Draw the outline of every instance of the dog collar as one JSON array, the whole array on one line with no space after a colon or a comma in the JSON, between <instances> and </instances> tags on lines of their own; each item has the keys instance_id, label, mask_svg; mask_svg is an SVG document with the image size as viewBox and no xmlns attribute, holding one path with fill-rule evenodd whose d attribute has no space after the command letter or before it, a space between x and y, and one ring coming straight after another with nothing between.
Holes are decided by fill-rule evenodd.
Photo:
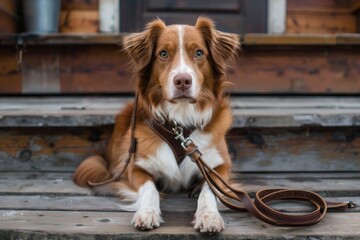
<instances>
[{"instance_id":1,"label":"dog collar","mask_svg":"<svg viewBox=\"0 0 360 240\"><path fill-rule=\"evenodd\" d=\"M178 164L179 165L181 164L184 159L187 155L185 151L178 142L175 138L176 135L175 135L173 130L174 124L168 121L163 122L165 123L160 123L157 121L153 119L149 119L145 121L151 129L162 139L166 142L172 151L175 157ZM187 139L196 128L195 127L185 128L184 126L183 131L183 136Z\"/></svg>"}]
</instances>

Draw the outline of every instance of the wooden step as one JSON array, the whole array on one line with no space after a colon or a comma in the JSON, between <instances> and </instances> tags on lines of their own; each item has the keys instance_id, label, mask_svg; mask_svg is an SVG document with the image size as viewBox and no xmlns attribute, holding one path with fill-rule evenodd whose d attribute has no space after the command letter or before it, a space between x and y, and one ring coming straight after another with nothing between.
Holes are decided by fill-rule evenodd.
<instances>
[{"instance_id":1,"label":"wooden step","mask_svg":"<svg viewBox=\"0 0 360 240\"><path fill-rule=\"evenodd\" d=\"M360 98L354 97L239 97L233 96L232 103L234 118L233 128L229 133L227 139L231 156L234 163L234 169L246 172L273 172L318 171L322 172L333 171L359 171L360 139L359 125L360 121ZM95 154L103 154L112 131L115 115L126 101L132 101L131 97L9 97L0 99L0 157L0 170L17 170L24 171L31 170L60 172L72 169L88 156Z\"/></svg>"},{"instance_id":2,"label":"wooden step","mask_svg":"<svg viewBox=\"0 0 360 240\"><path fill-rule=\"evenodd\" d=\"M28 172L0 172L0 239L94 239L134 239L168 239L206 239L210 236L202 235L194 230L191 223L196 207L196 198L187 198L184 194L174 195L165 195L160 203L165 222L160 228L147 232L141 232L134 229L130 224L133 213L123 212L118 205L119 201L111 196L94 196L90 190L77 187L70 181L72 172ZM314 238L319 239L358 239L360 235L360 209L354 209L344 212L330 212L322 222L314 226L301 228L284 228L276 227L263 223L244 212L235 212L219 205L222 216L225 221L226 229L220 234L210 237L214 239L276 239L284 237L294 239ZM338 176L332 173L327 174L321 173L296 173L294 174L245 174L239 175L236 181L242 183L246 191L253 192L259 188L276 187L287 187L316 190L329 200L338 201L352 201L356 203L360 203L360 175L352 173L343 173ZM284 203L284 204L275 203L272 205L275 209L296 213L308 212L312 208L305 204ZM65 185L68 191L63 191Z\"/></svg>"},{"instance_id":3,"label":"wooden step","mask_svg":"<svg viewBox=\"0 0 360 240\"><path fill-rule=\"evenodd\" d=\"M0 62L3 67L0 70L0 94L104 94L132 93L134 89L133 75L128 65L129 60L119 45L122 39L126 34L111 35L103 34L62 34L36 35L32 34L0 35ZM359 54L360 34L354 34L293 34L281 35L248 34L241 36L242 46L239 56L229 69L227 73L227 79L234 84L226 90L232 93L279 94L356 94L360 91L359 62ZM19 57L16 49L22 49L22 62L18 61Z\"/></svg>"},{"instance_id":4,"label":"wooden step","mask_svg":"<svg viewBox=\"0 0 360 240\"><path fill-rule=\"evenodd\" d=\"M321 126L326 127L335 126L339 127L356 126L360 126L360 97L313 97L309 96L303 97L248 97L232 96L231 101L234 117L233 128L244 127L292 127ZM125 102L133 101L132 97L63 97L0 97L0 127L40 127L44 126L51 127L94 126L110 125L114 123L114 117L116 113L120 111Z\"/></svg>"}]
</instances>

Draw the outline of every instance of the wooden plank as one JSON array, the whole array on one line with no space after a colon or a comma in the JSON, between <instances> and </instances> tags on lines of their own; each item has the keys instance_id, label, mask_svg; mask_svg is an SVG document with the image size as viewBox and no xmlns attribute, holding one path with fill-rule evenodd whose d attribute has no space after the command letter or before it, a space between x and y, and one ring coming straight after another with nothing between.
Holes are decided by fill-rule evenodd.
<instances>
[{"instance_id":1,"label":"wooden plank","mask_svg":"<svg viewBox=\"0 0 360 240\"><path fill-rule=\"evenodd\" d=\"M28 87L24 87L25 92L30 93L43 93L48 89L47 93L55 93L60 91L63 93L82 93L117 92L130 92L134 90L131 74L126 65L126 59L123 54L119 54L120 49L119 46L114 44L98 48L95 46L82 46L66 48L59 46L54 46L45 51L41 46L34 46L28 49L24 52L22 65L25 71L22 75L15 74L19 70L16 64L10 64L10 68L0 69L0 81L5 87L0 89L0 93L13 93L15 86L6 87L9 73L14 74L14 79L20 76ZM15 52L12 57L12 61L16 60ZM99 84L99 79L101 79L102 84ZM97 61L102 58L102 61ZM9 63L4 66L7 67Z\"/></svg>"},{"instance_id":2,"label":"wooden plank","mask_svg":"<svg viewBox=\"0 0 360 240\"><path fill-rule=\"evenodd\" d=\"M228 75L228 80L233 83L231 92L238 93L271 93L276 94L285 93L289 94L293 93L332 94L336 93L343 94L347 94L360 91L359 73L356 69L360 66L360 52L354 51L347 51L346 54L335 51L330 51L320 52L308 50L289 52L278 51L276 54L272 51L254 52L245 52L241 54L234 68L232 68Z\"/></svg>"},{"instance_id":3,"label":"wooden plank","mask_svg":"<svg viewBox=\"0 0 360 240\"><path fill-rule=\"evenodd\" d=\"M22 93L60 93L60 58L58 54L54 49L50 49L46 52L40 51L37 52L38 54L32 51L34 49L28 49L24 55L23 53L23 61L21 65L22 75Z\"/></svg>"},{"instance_id":4,"label":"wooden plank","mask_svg":"<svg viewBox=\"0 0 360 240\"><path fill-rule=\"evenodd\" d=\"M358 129L350 129L328 128L315 130L316 128L304 128L300 129L266 129L234 130L228 139L229 150L232 156L234 164L233 169L236 171L251 171L255 172L262 171L289 171L293 172L300 171L351 171L360 169L359 154L360 139L356 137L358 133Z\"/></svg>"},{"instance_id":5,"label":"wooden plank","mask_svg":"<svg viewBox=\"0 0 360 240\"><path fill-rule=\"evenodd\" d=\"M245 51L241 53L233 67L228 70L228 80L234 84L226 90L231 93L261 94L266 93L281 94L357 94L360 90L360 74L357 70L360 66L360 52L346 45L346 39L343 39L343 47L349 49L334 49L316 50L308 48L304 50L282 51L270 50L262 51L252 49L248 46L244 46ZM127 66L129 60L116 44L99 47L95 45L84 45L65 48L60 46L28 46L24 56L23 66L33 67L38 76L45 76L49 75L59 76L60 90L61 94L96 93L129 93L134 91L134 83L131 71ZM0 73L0 82L7 82L7 72L17 73L17 65L11 65L13 69L9 69L4 73ZM48 62L53 68L43 68L38 64L33 66L32 62ZM50 61L44 52L53 52L54 61ZM9 93L14 87L0 89L1 94ZM58 67L52 63L58 62ZM15 53L11 58L16 59ZM37 56L43 56L39 60ZM58 72L59 75L53 74Z\"/></svg>"},{"instance_id":6,"label":"wooden plank","mask_svg":"<svg viewBox=\"0 0 360 240\"><path fill-rule=\"evenodd\" d=\"M99 12L96 10L90 10L86 11L82 10L73 10L69 11L62 11L60 15L60 31L64 33L97 33L99 28Z\"/></svg>"},{"instance_id":7,"label":"wooden plank","mask_svg":"<svg viewBox=\"0 0 360 240\"><path fill-rule=\"evenodd\" d=\"M358 0L351 0L351 4L350 2L351 7L351 11L356 13L357 12L360 10L360 1Z\"/></svg>"},{"instance_id":8,"label":"wooden plank","mask_svg":"<svg viewBox=\"0 0 360 240\"><path fill-rule=\"evenodd\" d=\"M357 172L360 168L359 156L360 152L360 145L359 130L355 128L324 128L308 127L295 129L278 128L272 129L262 128L235 129L230 132L227 138L230 153L234 164L233 169L240 172L279 171L283 172L306 171L318 172L335 171L344 171ZM42 129L36 128L8 129L0 131L0 170L4 171L8 170L21 171L33 170L44 171L72 171L82 160L91 155L104 153L112 131L112 127L93 128L48 128Z\"/></svg>"},{"instance_id":9,"label":"wooden plank","mask_svg":"<svg viewBox=\"0 0 360 240\"><path fill-rule=\"evenodd\" d=\"M22 195L26 195L31 194L31 195L64 196L84 196L93 194L91 189L79 187L73 183L71 179L56 179L52 180L42 179L30 179L24 180L18 181L20 180L14 180L10 182L8 180L4 180L0 179L0 191L1 195L8 194Z\"/></svg>"},{"instance_id":10,"label":"wooden plank","mask_svg":"<svg viewBox=\"0 0 360 240\"><path fill-rule=\"evenodd\" d=\"M61 211L86 211L90 212L94 211L99 212L121 212L123 211L119 206L120 202L119 198L107 196L106 197L100 196L41 196L37 195L33 196L21 195L23 196L11 195L0 196L0 210L14 210ZM160 203L162 213L168 212L173 213L196 212L197 198L191 198L187 197L183 194L179 195L171 195L163 196ZM293 212L291 213L307 212L311 211L312 206L303 202L283 202L279 203L274 203L270 205L280 211ZM342 202L351 201L355 203L360 203L360 197L340 197L338 198L326 198L326 200L336 202ZM234 212L221 204L218 207L221 212ZM355 208L353 209L348 209L347 212L360 212L360 208Z\"/></svg>"},{"instance_id":11,"label":"wooden plank","mask_svg":"<svg viewBox=\"0 0 360 240\"><path fill-rule=\"evenodd\" d=\"M14 45L16 44L16 39L19 38L28 46L37 45L110 45L119 44L124 36L128 35L128 33L105 33L107 34L101 33L94 34L88 33L61 33L37 34L21 33L16 35L8 34L0 34L0 44L5 46ZM241 35L242 43L244 45L251 46L255 45L261 47L261 45L283 46L285 45L290 47L293 46L315 45L319 47L331 45L335 46L343 44L336 39L347 39L347 44L356 45L360 45L360 35L355 33L320 34L286 34L278 35L255 33L248 33ZM292 48L286 48L290 50Z\"/></svg>"},{"instance_id":12,"label":"wooden plank","mask_svg":"<svg viewBox=\"0 0 360 240\"><path fill-rule=\"evenodd\" d=\"M18 30L19 16L17 12L17 9L18 1L10 0L2 0L0 3L0 33L16 33Z\"/></svg>"},{"instance_id":13,"label":"wooden plank","mask_svg":"<svg viewBox=\"0 0 360 240\"><path fill-rule=\"evenodd\" d=\"M97 10L98 8L98 0L62 0L62 4L61 9L64 10Z\"/></svg>"},{"instance_id":14,"label":"wooden plank","mask_svg":"<svg viewBox=\"0 0 360 240\"><path fill-rule=\"evenodd\" d=\"M289 33L280 35L275 34L271 35L267 34L246 34L242 37L242 41L243 47L252 46L288 46L286 47L293 46L329 46L356 45L360 44L360 39L357 34L350 34L352 33L344 34L339 33L333 34L308 34L298 33L294 34Z\"/></svg>"},{"instance_id":15,"label":"wooden plank","mask_svg":"<svg viewBox=\"0 0 360 240\"><path fill-rule=\"evenodd\" d=\"M134 229L130 224L132 213L104 212L69 212L47 211L0 211L0 215L3 216L0 220L0 236L4 239L29 238L30 236L34 238L60 239L65 238L88 239L91 237L113 239L153 238L160 238L182 239L186 238L197 239L203 239L202 235L194 230L190 223L193 219L193 215L188 213L180 214L164 213L165 222L160 228L146 232L140 232ZM319 239L327 239L341 236L342 239L358 239L360 232L360 215L357 213L331 213L319 224L314 226L303 228L283 228L275 227L262 223L245 213L224 213L223 216L226 223L226 228L224 232L213 237L215 239L223 238L230 239L259 239L278 238L291 235L291 239L302 239L316 236Z\"/></svg>"},{"instance_id":16,"label":"wooden plank","mask_svg":"<svg viewBox=\"0 0 360 240\"><path fill-rule=\"evenodd\" d=\"M75 166L87 157L94 154L103 154L108 140L112 131L111 128L71 129L67 129L47 128L43 129L33 128L29 128L18 131L1 131L0 143L1 149L0 153L1 159L0 169L5 171L13 169L24 170L49 170L53 169L59 171L73 170Z\"/></svg>"},{"instance_id":17,"label":"wooden plank","mask_svg":"<svg viewBox=\"0 0 360 240\"><path fill-rule=\"evenodd\" d=\"M240 182L247 179L257 180L258 179L264 181L276 179L277 180L302 181L304 180L313 182L319 179L326 181L328 179L338 180L341 179L360 179L360 172L299 172L301 171L293 172L254 172L232 171L232 178ZM67 180L71 179L74 172L74 168L63 171L39 171L28 169L25 171L14 171L6 170L0 172L0 179L12 181L13 180L25 180L29 179L50 180Z\"/></svg>"},{"instance_id":18,"label":"wooden plank","mask_svg":"<svg viewBox=\"0 0 360 240\"><path fill-rule=\"evenodd\" d=\"M312 179L308 180L304 179L255 179L245 179L241 181L236 181L241 183L244 190L252 196L258 191L265 188L282 188L301 189L315 191L324 197L346 197L344 196L352 197L360 195L360 179L318 179L316 180ZM56 180L41 179L11 180L12 181L0 179L0 191L1 195L33 195L54 196L60 196L64 195L71 196L78 196L91 195L92 191L87 188L82 188L75 185L71 179L61 179L54 179Z\"/></svg>"},{"instance_id":19,"label":"wooden plank","mask_svg":"<svg viewBox=\"0 0 360 240\"><path fill-rule=\"evenodd\" d=\"M15 48L1 48L0 53L1 51L1 55L0 80L0 94L3 93L21 93L22 89L22 76L20 72L19 71L20 66L18 65L17 58L17 53Z\"/></svg>"},{"instance_id":20,"label":"wooden plank","mask_svg":"<svg viewBox=\"0 0 360 240\"><path fill-rule=\"evenodd\" d=\"M231 97L234 118L233 127L297 127L313 125L320 126L358 126L360 123L360 99L355 97L297 97L293 98L289 97ZM15 98L0 98L0 126L5 127L12 127L51 126L55 127L66 126L93 126L110 125L114 123L114 116L122 107L124 103L134 100L130 97L72 97L60 98L56 97L26 98L17 97Z\"/></svg>"},{"instance_id":21,"label":"wooden plank","mask_svg":"<svg viewBox=\"0 0 360 240\"><path fill-rule=\"evenodd\" d=\"M316 33L320 34L331 33L356 33L356 18L352 15L321 15L315 14L313 15L297 13L293 13L290 15L288 15L286 22L286 33Z\"/></svg>"},{"instance_id":22,"label":"wooden plank","mask_svg":"<svg viewBox=\"0 0 360 240\"><path fill-rule=\"evenodd\" d=\"M324 9L328 8L335 9L342 8L346 8L350 7L350 2L346 0L345 1L327 0L319 0L315 1L309 0L287 0L287 6L288 10L293 10L305 8L308 10L314 8L320 8Z\"/></svg>"}]
</instances>

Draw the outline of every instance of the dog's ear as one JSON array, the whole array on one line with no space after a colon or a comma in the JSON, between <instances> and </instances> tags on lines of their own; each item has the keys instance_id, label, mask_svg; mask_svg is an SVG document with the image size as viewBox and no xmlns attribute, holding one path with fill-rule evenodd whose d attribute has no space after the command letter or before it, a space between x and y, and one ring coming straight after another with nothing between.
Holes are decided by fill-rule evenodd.
<instances>
[{"instance_id":1,"label":"dog's ear","mask_svg":"<svg viewBox=\"0 0 360 240\"><path fill-rule=\"evenodd\" d=\"M222 32L215 29L214 23L211 19L204 17L198 17L195 27L201 32L205 40L208 47L214 64L214 68L215 74L219 75L223 75L225 73L226 65L227 61L231 59L236 55L238 50L240 46L239 36L235 34L227 33Z\"/></svg>"},{"instance_id":2,"label":"dog's ear","mask_svg":"<svg viewBox=\"0 0 360 240\"><path fill-rule=\"evenodd\" d=\"M154 49L157 39L161 32L166 26L162 20L158 19L147 24L146 29L142 32L138 33L134 33L124 37L122 44L124 50L130 57L132 61L132 64L141 75L145 73L149 69Z\"/></svg>"}]
</instances>

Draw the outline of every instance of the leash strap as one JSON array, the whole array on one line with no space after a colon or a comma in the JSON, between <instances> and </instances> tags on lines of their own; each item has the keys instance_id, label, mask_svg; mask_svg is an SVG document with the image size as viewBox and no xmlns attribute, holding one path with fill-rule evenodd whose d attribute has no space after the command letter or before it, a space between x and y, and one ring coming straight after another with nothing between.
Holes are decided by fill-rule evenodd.
<instances>
[{"instance_id":1,"label":"leash strap","mask_svg":"<svg viewBox=\"0 0 360 240\"><path fill-rule=\"evenodd\" d=\"M315 224L321 221L326 214L328 209L332 208L341 209L354 208L358 206L352 202L337 203L327 202L319 195L310 191L286 189L266 189L257 192L254 201L250 198L248 194L240 189L236 189L226 182L215 170L208 166L202 157L202 154L199 150L197 145L189 138L183 138L181 128L175 123L173 130L176 139L178 139L180 144L186 153L197 165L205 180L213 192L224 205L233 210L242 211L246 210L260 220L273 225L285 227L288 226L306 226ZM315 208L315 210L309 213L303 214L287 214L276 210L268 206L269 202L276 200L292 200L305 201L311 203Z\"/></svg>"},{"instance_id":2,"label":"leash strap","mask_svg":"<svg viewBox=\"0 0 360 240\"><path fill-rule=\"evenodd\" d=\"M138 101L138 94L136 91L132 114L130 126L130 135L131 133L130 140L130 146L128 151L128 155L125 161L123 161L119 167L118 167L113 175L110 179L100 182L94 182L88 181L88 185L92 187L104 185L117 180L121 177L127 168L130 162L134 155L135 155L137 142L135 136L136 116Z\"/></svg>"}]
</instances>

